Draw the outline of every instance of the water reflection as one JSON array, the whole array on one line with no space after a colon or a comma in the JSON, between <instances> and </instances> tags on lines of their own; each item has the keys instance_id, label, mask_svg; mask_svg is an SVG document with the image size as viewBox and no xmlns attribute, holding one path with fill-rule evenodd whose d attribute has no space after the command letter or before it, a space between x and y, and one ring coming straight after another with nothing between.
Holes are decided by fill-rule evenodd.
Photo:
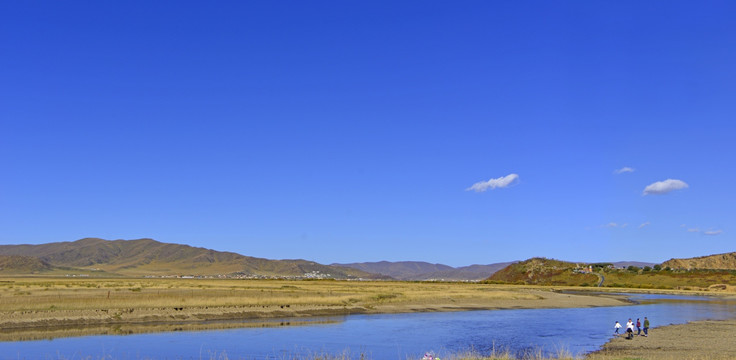
<instances>
[{"instance_id":1,"label":"water reflection","mask_svg":"<svg viewBox=\"0 0 736 360\"><path fill-rule=\"evenodd\" d=\"M331 317L327 318L289 319L244 320L232 321L189 322L175 323L120 324L87 326L81 325L71 326L39 327L20 329L0 329L0 341L5 342L44 340L50 340L59 338L89 336L94 335L125 335L190 331L206 331L247 328L269 328L311 326L329 324L335 324L344 321L344 317Z\"/></svg>"},{"instance_id":2,"label":"water reflection","mask_svg":"<svg viewBox=\"0 0 736 360\"><path fill-rule=\"evenodd\" d=\"M432 350L442 357L472 349L483 354L508 350L511 354L522 355L532 352L553 355L561 348L577 356L597 349L612 337L614 321L648 317L652 323L651 333L656 336L656 327L698 320L731 318L736 316L736 299L631 294L638 304L626 306L564 309L533 309L373 315L357 315L316 320L273 320L258 322L235 322L200 324L182 324L166 329L164 324L142 328L98 329L96 333L106 335L59 338L49 341L26 341L0 342L0 358L56 359L62 358L167 359L191 359L212 358L211 354L226 354L228 359L285 359L302 357L306 354L341 354L348 350L357 359L363 354L372 359L419 359L424 352ZM59 334L63 334L71 329L58 329ZM49 333L44 339L54 338ZM111 336L123 333L128 336Z\"/></svg>"}]
</instances>

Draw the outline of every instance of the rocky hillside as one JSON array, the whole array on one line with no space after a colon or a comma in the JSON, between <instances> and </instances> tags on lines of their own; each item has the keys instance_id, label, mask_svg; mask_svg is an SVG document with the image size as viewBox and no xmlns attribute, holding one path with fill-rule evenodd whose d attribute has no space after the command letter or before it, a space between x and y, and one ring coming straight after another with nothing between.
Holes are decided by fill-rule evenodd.
<instances>
[{"instance_id":1,"label":"rocky hillside","mask_svg":"<svg viewBox=\"0 0 736 360\"><path fill-rule=\"evenodd\" d=\"M692 258L680 259L671 259L661 264L662 267L669 267L675 269L707 269L730 270L736 270L736 252L732 252L730 253L726 253Z\"/></svg>"},{"instance_id":2,"label":"rocky hillside","mask_svg":"<svg viewBox=\"0 0 736 360\"><path fill-rule=\"evenodd\" d=\"M497 283L523 284L544 285L563 285L576 286L595 285L599 279L596 275L577 272L577 264L569 262L543 258L532 258L524 261L512 264L503 269L498 271L488 278L487 281Z\"/></svg>"},{"instance_id":3,"label":"rocky hillside","mask_svg":"<svg viewBox=\"0 0 736 360\"><path fill-rule=\"evenodd\" d=\"M126 240L106 240L94 238L87 238L72 242L62 242L34 245L0 245L0 255L24 257L28 261L35 258L37 271L47 271L54 267L64 267L85 270L103 271L107 273L134 276L157 275L232 275L278 277L351 278L377 278L381 276L350 268L323 265L315 262L303 260L273 260L251 257L229 252L224 252L178 244L163 243L150 239ZM24 265L16 268L18 273L30 267ZM41 268L39 264L48 264L49 268Z\"/></svg>"}]
</instances>

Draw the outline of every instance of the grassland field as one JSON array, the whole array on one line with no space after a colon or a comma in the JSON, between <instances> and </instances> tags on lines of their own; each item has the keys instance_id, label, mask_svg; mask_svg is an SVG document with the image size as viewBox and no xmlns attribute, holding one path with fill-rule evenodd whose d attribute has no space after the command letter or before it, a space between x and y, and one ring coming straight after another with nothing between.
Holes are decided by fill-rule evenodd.
<instances>
[{"instance_id":1,"label":"grassland field","mask_svg":"<svg viewBox=\"0 0 736 360\"><path fill-rule=\"evenodd\" d=\"M222 320L300 317L365 313L388 313L430 311L453 311L478 309L583 307L621 305L624 301L617 295L603 296L562 294L545 287L484 284L380 281L235 280L221 279L181 279L22 277L0 278L0 330L21 329L140 323L191 322Z\"/></svg>"}]
</instances>

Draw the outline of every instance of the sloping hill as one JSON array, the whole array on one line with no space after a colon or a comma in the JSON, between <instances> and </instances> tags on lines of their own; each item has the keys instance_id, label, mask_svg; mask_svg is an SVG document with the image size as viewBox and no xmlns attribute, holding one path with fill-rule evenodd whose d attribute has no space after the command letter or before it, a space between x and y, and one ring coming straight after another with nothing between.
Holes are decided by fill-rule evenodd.
<instances>
[{"instance_id":1,"label":"sloping hill","mask_svg":"<svg viewBox=\"0 0 736 360\"><path fill-rule=\"evenodd\" d=\"M669 267L673 269L704 269L727 270L736 270L736 252L730 252L732 253L727 253L683 259L671 259L661 264L662 267Z\"/></svg>"},{"instance_id":2,"label":"sloping hill","mask_svg":"<svg viewBox=\"0 0 736 360\"><path fill-rule=\"evenodd\" d=\"M0 273L9 274L30 274L49 271L53 270L53 267L49 264L37 258L33 257L14 255L0 255Z\"/></svg>"},{"instance_id":3,"label":"sloping hill","mask_svg":"<svg viewBox=\"0 0 736 360\"><path fill-rule=\"evenodd\" d=\"M236 274L263 276L302 276L339 278L374 278L378 276L358 270L324 265L304 260L272 260L245 256L230 252L223 252L177 244L162 243L151 239L125 240L106 240L94 238L87 238L72 242L63 242L34 245L0 245L0 255L7 255L31 257L53 266L87 269L92 268L123 275L219 275Z\"/></svg>"},{"instance_id":4,"label":"sloping hill","mask_svg":"<svg viewBox=\"0 0 736 360\"><path fill-rule=\"evenodd\" d=\"M442 280L451 281L474 280L484 280L497 271L511 264L511 262L483 265L473 265L455 268L447 265L412 261L394 262L382 261L380 262L373 262L342 264L332 264L336 265L358 269L372 273L383 274L399 280Z\"/></svg>"},{"instance_id":5,"label":"sloping hill","mask_svg":"<svg viewBox=\"0 0 736 360\"><path fill-rule=\"evenodd\" d=\"M524 261L512 264L503 269L498 271L487 279L490 282L520 284L584 286L593 285L599 281L597 275L576 272L577 264L569 262L543 258L532 258Z\"/></svg>"}]
</instances>

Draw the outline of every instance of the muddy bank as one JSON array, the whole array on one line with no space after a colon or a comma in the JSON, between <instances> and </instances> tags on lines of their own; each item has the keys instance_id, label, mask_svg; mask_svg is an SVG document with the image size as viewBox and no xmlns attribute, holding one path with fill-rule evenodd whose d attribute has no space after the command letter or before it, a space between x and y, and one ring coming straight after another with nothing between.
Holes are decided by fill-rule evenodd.
<instances>
[{"instance_id":1,"label":"muddy bank","mask_svg":"<svg viewBox=\"0 0 736 360\"><path fill-rule=\"evenodd\" d=\"M338 317L327 317L325 318L244 320L208 322L183 322L151 323L139 324L135 323L100 325L79 325L51 326L43 328L11 329L0 329L0 341L22 341L49 340L58 338L94 335L126 335L165 332L188 331L221 330L241 328L273 328L278 327L309 326L339 323L342 319Z\"/></svg>"},{"instance_id":2,"label":"muddy bank","mask_svg":"<svg viewBox=\"0 0 736 360\"><path fill-rule=\"evenodd\" d=\"M616 337L603 346L601 350L588 355L585 359L594 360L608 360L634 358L638 359L659 360L690 359L694 360L717 359L736 359L736 319L729 320L712 320L692 322L687 324L663 326L651 329L648 337L636 336L631 340L627 340L623 337Z\"/></svg>"}]
</instances>

